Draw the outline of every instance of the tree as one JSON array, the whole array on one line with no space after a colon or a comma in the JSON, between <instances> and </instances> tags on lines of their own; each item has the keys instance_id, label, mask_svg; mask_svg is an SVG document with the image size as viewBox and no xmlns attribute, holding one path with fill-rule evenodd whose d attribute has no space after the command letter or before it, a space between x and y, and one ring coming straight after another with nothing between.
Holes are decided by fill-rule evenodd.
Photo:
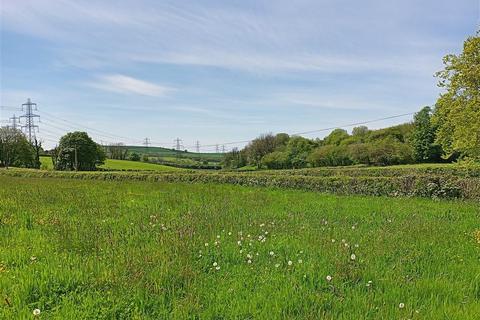
<instances>
[{"instance_id":1,"label":"tree","mask_svg":"<svg viewBox=\"0 0 480 320\"><path fill-rule=\"evenodd\" d=\"M96 165L103 164L106 157L102 147L93 141L86 132L80 132L76 132L68 133L60 139L59 145L55 151L55 158L56 156L55 167L56 170L72 170L89 171L96 170Z\"/></svg>"},{"instance_id":2,"label":"tree","mask_svg":"<svg viewBox=\"0 0 480 320\"><path fill-rule=\"evenodd\" d=\"M411 139L411 143L413 148L413 156L416 162L424 162L439 161L441 158L442 151L440 146L435 143L436 133L436 128L431 121L431 117L432 109L428 106L423 108L417 113L415 114L413 123L414 127Z\"/></svg>"},{"instance_id":3,"label":"tree","mask_svg":"<svg viewBox=\"0 0 480 320\"><path fill-rule=\"evenodd\" d=\"M128 148L122 143L115 143L117 144L112 144L107 147L108 155L109 159L125 160L127 158L128 152Z\"/></svg>"},{"instance_id":4,"label":"tree","mask_svg":"<svg viewBox=\"0 0 480 320\"><path fill-rule=\"evenodd\" d=\"M312 166L342 166L351 165L353 162L348 153L346 146L339 146L330 144L318 148L313 151L308 157L308 162L312 164Z\"/></svg>"},{"instance_id":5,"label":"tree","mask_svg":"<svg viewBox=\"0 0 480 320\"><path fill-rule=\"evenodd\" d=\"M32 145L28 141L23 133L16 129L5 127L0 129L0 165L8 168L10 166L32 168L38 168L37 163L35 160L35 151Z\"/></svg>"},{"instance_id":6,"label":"tree","mask_svg":"<svg viewBox=\"0 0 480 320\"><path fill-rule=\"evenodd\" d=\"M289 158L287 152L275 151L266 155L262 158L262 164L268 168L269 169L285 169L290 167Z\"/></svg>"},{"instance_id":7,"label":"tree","mask_svg":"<svg viewBox=\"0 0 480 320\"><path fill-rule=\"evenodd\" d=\"M324 143L326 145L340 145L341 141L349 137L349 135L346 130L342 129L334 129L326 138L325 136Z\"/></svg>"},{"instance_id":8,"label":"tree","mask_svg":"<svg viewBox=\"0 0 480 320\"><path fill-rule=\"evenodd\" d=\"M247 147L247 151L249 159L249 162L254 164L258 167L262 166L261 165L261 160L265 155L274 151L276 147L276 137L271 134L264 134L250 142Z\"/></svg>"},{"instance_id":9,"label":"tree","mask_svg":"<svg viewBox=\"0 0 480 320\"><path fill-rule=\"evenodd\" d=\"M129 160L132 161L140 161L141 159L140 155L137 153L134 152L129 155Z\"/></svg>"},{"instance_id":10,"label":"tree","mask_svg":"<svg viewBox=\"0 0 480 320\"><path fill-rule=\"evenodd\" d=\"M434 124L438 127L437 131L436 142L440 144L445 152L445 156L448 157L455 153L459 153L463 156L476 159L480 159L480 32L475 36L470 37L464 42L463 51L459 56L451 54L444 57L443 61L445 66L444 70L440 71L436 75L439 79L438 86L447 90L440 95L436 103L433 118Z\"/></svg>"},{"instance_id":11,"label":"tree","mask_svg":"<svg viewBox=\"0 0 480 320\"><path fill-rule=\"evenodd\" d=\"M308 162L307 163L307 158L310 153L314 147L314 142L310 140L300 136L295 136L289 139L286 149L288 156L288 163L294 168L299 168L306 167Z\"/></svg>"}]
</instances>

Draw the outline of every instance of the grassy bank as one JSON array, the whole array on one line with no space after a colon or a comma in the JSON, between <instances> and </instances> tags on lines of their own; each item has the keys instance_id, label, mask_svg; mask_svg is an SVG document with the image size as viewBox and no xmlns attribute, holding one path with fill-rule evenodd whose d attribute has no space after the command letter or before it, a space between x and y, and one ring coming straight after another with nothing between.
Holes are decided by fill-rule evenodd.
<instances>
[{"instance_id":1,"label":"grassy bank","mask_svg":"<svg viewBox=\"0 0 480 320\"><path fill-rule=\"evenodd\" d=\"M480 210L477 203L371 197L322 195L317 193L253 188L226 185L96 181L19 178L0 176L0 287L1 292L0 319L30 319L33 309L40 308L42 318L69 319L156 319L167 318L236 319L362 319L366 318L387 319L476 319L480 311L480 226L478 220Z\"/></svg>"}]
</instances>

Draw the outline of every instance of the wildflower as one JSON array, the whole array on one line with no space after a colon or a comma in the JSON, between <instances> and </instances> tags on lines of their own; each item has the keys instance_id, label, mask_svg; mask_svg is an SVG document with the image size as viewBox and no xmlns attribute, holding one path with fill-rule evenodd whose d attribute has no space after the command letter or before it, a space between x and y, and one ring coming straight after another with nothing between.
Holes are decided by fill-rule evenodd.
<instances>
[{"instance_id":1,"label":"wildflower","mask_svg":"<svg viewBox=\"0 0 480 320\"><path fill-rule=\"evenodd\" d=\"M268 235L268 231L265 231L265 235Z\"/></svg>"},{"instance_id":2,"label":"wildflower","mask_svg":"<svg viewBox=\"0 0 480 320\"><path fill-rule=\"evenodd\" d=\"M368 287L370 287L371 286L373 282L372 281L368 281L366 285Z\"/></svg>"},{"instance_id":3,"label":"wildflower","mask_svg":"<svg viewBox=\"0 0 480 320\"><path fill-rule=\"evenodd\" d=\"M350 257L351 260L356 260L356 256L353 252Z\"/></svg>"},{"instance_id":4,"label":"wildflower","mask_svg":"<svg viewBox=\"0 0 480 320\"><path fill-rule=\"evenodd\" d=\"M213 262L213 266L215 267L219 264L217 262Z\"/></svg>"},{"instance_id":5,"label":"wildflower","mask_svg":"<svg viewBox=\"0 0 480 320\"><path fill-rule=\"evenodd\" d=\"M360 246L357 244L355 244L355 248L358 248Z\"/></svg>"},{"instance_id":6,"label":"wildflower","mask_svg":"<svg viewBox=\"0 0 480 320\"><path fill-rule=\"evenodd\" d=\"M405 305L404 303L400 303L399 306L400 309L402 309L406 306Z\"/></svg>"},{"instance_id":7,"label":"wildflower","mask_svg":"<svg viewBox=\"0 0 480 320\"><path fill-rule=\"evenodd\" d=\"M299 259L298 262L300 264L304 261L301 259Z\"/></svg>"},{"instance_id":8,"label":"wildflower","mask_svg":"<svg viewBox=\"0 0 480 320\"><path fill-rule=\"evenodd\" d=\"M335 243L336 240L334 239L330 240L333 242L331 243Z\"/></svg>"},{"instance_id":9,"label":"wildflower","mask_svg":"<svg viewBox=\"0 0 480 320\"><path fill-rule=\"evenodd\" d=\"M326 279L329 283L332 279L332 276L328 275L327 274Z\"/></svg>"},{"instance_id":10,"label":"wildflower","mask_svg":"<svg viewBox=\"0 0 480 320\"><path fill-rule=\"evenodd\" d=\"M232 233L233 232L228 232L229 237Z\"/></svg>"},{"instance_id":11,"label":"wildflower","mask_svg":"<svg viewBox=\"0 0 480 320\"><path fill-rule=\"evenodd\" d=\"M278 263L274 265L276 266L275 267L277 268L281 265Z\"/></svg>"},{"instance_id":12,"label":"wildflower","mask_svg":"<svg viewBox=\"0 0 480 320\"><path fill-rule=\"evenodd\" d=\"M37 308L33 310L33 315L36 316L40 315L41 312L40 309Z\"/></svg>"},{"instance_id":13,"label":"wildflower","mask_svg":"<svg viewBox=\"0 0 480 320\"><path fill-rule=\"evenodd\" d=\"M37 257L36 259L36 256L31 256L30 259L32 261L36 261Z\"/></svg>"},{"instance_id":14,"label":"wildflower","mask_svg":"<svg viewBox=\"0 0 480 320\"><path fill-rule=\"evenodd\" d=\"M346 243L346 240L344 239L341 240L342 243Z\"/></svg>"},{"instance_id":15,"label":"wildflower","mask_svg":"<svg viewBox=\"0 0 480 320\"><path fill-rule=\"evenodd\" d=\"M207 243L205 243L205 247L208 247L209 244Z\"/></svg>"},{"instance_id":16,"label":"wildflower","mask_svg":"<svg viewBox=\"0 0 480 320\"><path fill-rule=\"evenodd\" d=\"M253 263L251 262L253 261L249 259L247 262L249 264Z\"/></svg>"},{"instance_id":17,"label":"wildflower","mask_svg":"<svg viewBox=\"0 0 480 320\"><path fill-rule=\"evenodd\" d=\"M347 243L344 244L345 247L349 247L349 244Z\"/></svg>"},{"instance_id":18,"label":"wildflower","mask_svg":"<svg viewBox=\"0 0 480 320\"><path fill-rule=\"evenodd\" d=\"M241 241L239 241L241 240L237 241L237 243L240 247L241 245Z\"/></svg>"},{"instance_id":19,"label":"wildflower","mask_svg":"<svg viewBox=\"0 0 480 320\"><path fill-rule=\"evenodd\" d=\"M272 251L269 252L270 256L274 256L274 252Z\"/></svg>"},{"instance_id":20,"label":"wildflower","mask_svg":"<svg viewBox=\"0 0 480 320\"><path fill-rule=\"evenodd\" d=\"M215 236L218 238L216 239L220 239L220 235Z\"/></svg>"},{"instance_id":21,"label":"wildflower","mask_svg":"<svg viewBox=\"0 0 480 320\"><path fill-rule=\"evenodd\" d=\"M351 230L356 230L354 229L356 228L354 224L351 228L353 229Z\"/></svg>"},{"instance_id":22,"label":"wildflower","mask_svg":"<svg viewBox=\"0 0 480 320\"><path fill-rule=\"evenodd\" d=\"M303 250L302 251L301 249L300 254L303 254Z\"/></svg>"},{"instance_id":23,"label":"wildflower","mask_svg":"<svg viewBox=\"0 0 480 320\"><path fill-rule=\"evenodd\" d=\"M294 263L290 260L288 262L289 267L290 266Z\"/></svg>"},{"instance_id":24,"label":"wildflower","mask_svg":"<svg viewBox=\"0 0 480 320\"><path fill-rule=\"evenodd\" d=\"M220 266L216 266L218 267L215 268L217 271L220 270Z\"/></svg>"}]
</instances>

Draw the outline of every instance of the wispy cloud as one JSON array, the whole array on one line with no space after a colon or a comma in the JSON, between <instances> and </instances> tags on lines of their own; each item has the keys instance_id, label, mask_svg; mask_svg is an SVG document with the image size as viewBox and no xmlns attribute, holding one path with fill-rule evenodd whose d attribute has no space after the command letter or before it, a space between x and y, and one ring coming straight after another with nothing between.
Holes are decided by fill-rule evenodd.
<instances>
[{"instance_id":1,"label":"wispy cloud","mask_svg":"<svg viewBox=\"0 0 480 320\"><path fill-rule=\"evenodd\" d=\"M175 89L169 87L163 86L149 82L124 75L120 74L112 74L110 75L103 75L98 77L95 81L88 83L89 86L99 89L118 93L129 94L136 94L155 97L159 97L164 96Z\"/></svg>"}]
</instances>

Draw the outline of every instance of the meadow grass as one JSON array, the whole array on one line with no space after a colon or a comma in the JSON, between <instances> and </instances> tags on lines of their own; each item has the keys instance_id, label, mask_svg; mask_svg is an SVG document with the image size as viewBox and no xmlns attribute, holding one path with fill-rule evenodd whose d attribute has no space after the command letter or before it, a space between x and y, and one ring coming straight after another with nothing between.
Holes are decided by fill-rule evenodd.
<instances>
[{"instance_id":1,"label":"meadow grass","mask_svg":"<svg viewBox=\"0 0 480 320\"><path fill-rule=\"evenodd\" d=\"M197 184L95 181L0 177L0 319L33 319L32 311L37 308L41 311L39 318L50 319L409 319L477 319L480 312L480 209L476 202L436 201L425 199L327 195L311 192L214 184Z\"/></svg>"},{"instance_id":2,"label":"meadow grass","mask_svg":"<svg viewBox=\"0 0 480 320\"><path fill-rule=\"evenodd\" d=\"M111 159L106 159L104 164L98 167L103 169L110 170L124 170L147 171L178 171L182 169L169 166L161 165L154 164L137 161L121 160ZM53 164L50 156L46 156L40 157L41 165L42 169L47 170L53 170Z\"/></svg>"}]
</instances>

